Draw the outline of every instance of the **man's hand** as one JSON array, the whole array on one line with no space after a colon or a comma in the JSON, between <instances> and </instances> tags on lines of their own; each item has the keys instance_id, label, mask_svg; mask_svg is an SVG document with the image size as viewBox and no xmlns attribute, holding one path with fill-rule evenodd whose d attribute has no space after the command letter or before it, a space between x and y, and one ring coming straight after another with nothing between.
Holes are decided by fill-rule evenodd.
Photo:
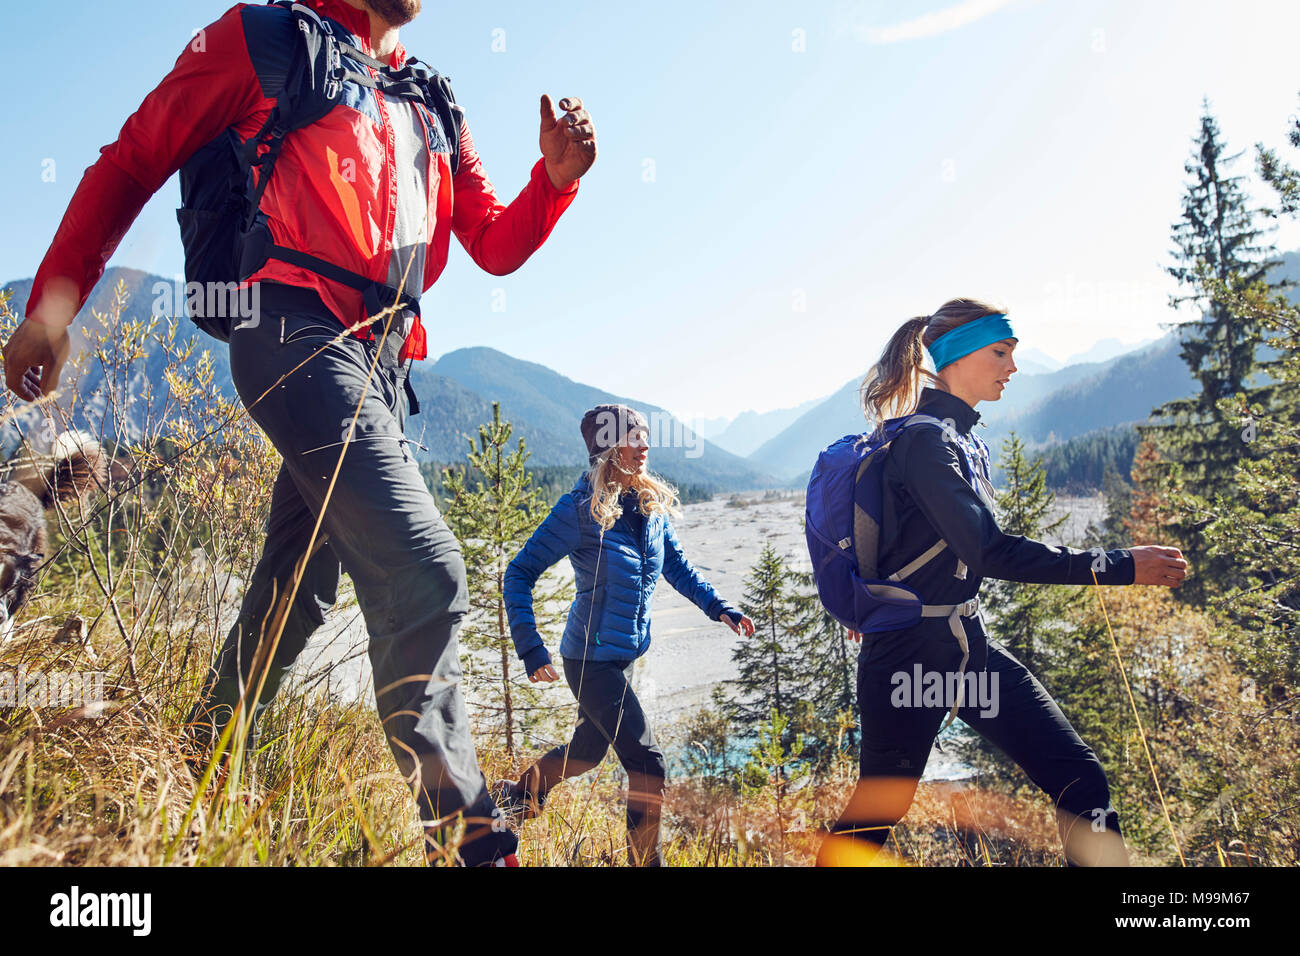
<instances>
[{"instance_id":1,"label":"man's hand","mask_svg":"<svg viewBox=\"0 0 1300 956\"><path fill-rule=\"evenodd\" d=\"M590 116L578 98L564 98L559 101L559 107L566 111L563 116L557 117L549 95L543 94L541 98L541 130L539 142L547 172L554 186L560 190L566 189L589 170L596 158L597 152L594 129Z\"/></svg>"},{"instance_id":2,"label":"man's hand","mask_svg":"<svg viewBox=\"0 0 1300 956\"><path fill-rule=\"evenodd\" d=\"M530 681L534 683L540 682L552 682L558 680L559 675L555 670L552 664L546 664L539 668L529 676Z\"/></svg>"},{"instance_id":3,"label":"man's hand","mask_svg":"<svg viewBox=\"0 0 1300 956\"><path fill-rule=\"evenodd\" d=\"M1188 563L1178 548L1166 546L1145 545L1129 547L1135 563L1135 577L1134 584L1164 586L1175 588L1181 585L1187 576Z\"/></svg>"},{"instance_id":4,"label":"man's hand","mask_svg":"<svg viewBox=\"0 0 1300 956\"><path fill-rule=\"evenodd\" d=\"M49 394L57 387L62 368L68 358L70 345L67 328L75 316L77 303L75 285L67 279L53 279L47 285L46 290L32 315L20 324L3 348L6 383L9 389L27 402Z\"/></svg>"}]
</instances>

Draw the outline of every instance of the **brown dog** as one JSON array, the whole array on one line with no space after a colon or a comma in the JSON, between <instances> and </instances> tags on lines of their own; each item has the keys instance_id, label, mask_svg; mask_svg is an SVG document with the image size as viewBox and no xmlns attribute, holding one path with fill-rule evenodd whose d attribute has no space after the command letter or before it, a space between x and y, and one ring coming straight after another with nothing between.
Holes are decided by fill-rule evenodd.
<instances>
[{"instance_id":1,"label":"brown dog","mask_svg":"<svg viewBox=\"0 0 1300 956\"><path fill-rule=\"evenodd\" d=\"M7 480L0 482L0 644L11 636L15 616L28 601L35 584L36 570L44 560L47 548L47 530L45 512L57 502L69 506L96 488L107 489L110 463L100 446L92 441L71 447L52 459L42 462L28 459L14 469Z\"/></svg>"}]
</instances>

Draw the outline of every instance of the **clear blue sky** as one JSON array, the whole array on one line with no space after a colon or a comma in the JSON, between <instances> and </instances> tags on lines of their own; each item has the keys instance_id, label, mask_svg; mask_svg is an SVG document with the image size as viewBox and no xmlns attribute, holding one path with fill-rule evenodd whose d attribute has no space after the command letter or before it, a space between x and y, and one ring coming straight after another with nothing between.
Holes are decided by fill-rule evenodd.
<instances>
[{"instance_id":1,"label":"clear blue sky","mask_svg":"<svg viewBox=\"0 0 1300 956\"><path fill-rule=\"evenodd\" d=\"M537 156L537 96L581 95L595 119L601 155L548 244L518 273L501 279L478 272L454 241L449 270L424 300L432 354L482 344L547 365L575 379L667 407L687 418L786 407L828 392L866 369L897 325L955 295L977 295L1007 304L1024 346L1063 358L1109 336L1133 342L1160 334L1171 284L1162 272L1203 94L1209 96L1231 148L1248 150L1236 169L1253 177L1253 143L1284 146L1285 125L1300 106L1294 43L1300 32L1300 3L1070 2L1063 0L925 0L850 2L466 3L426 0L426 10L401 36L409 51L451 76L492 179L505 199L515 196ZM67 0L59 5L10 4L5 13L10 76L40 79L6 104L8 139L0 157L0 281L33 275L83 170L175 60L191 33L226 10L224 3ZM111 262L171 276L181 270L175 179L149 203ZM1284 249L1300 247L1300 232L1288 225L1276 238ZM53 184L40 178L46 158L57 163ZM495 289L505 290L505 312L493 312ZM491 50L496 29L504 30L505 52Z\"/></svg>"}]
</instances>

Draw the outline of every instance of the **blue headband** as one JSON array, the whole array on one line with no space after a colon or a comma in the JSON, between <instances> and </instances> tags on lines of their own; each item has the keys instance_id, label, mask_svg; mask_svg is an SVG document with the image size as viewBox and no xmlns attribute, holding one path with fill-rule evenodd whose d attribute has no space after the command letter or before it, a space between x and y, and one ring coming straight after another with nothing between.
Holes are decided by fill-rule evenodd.
<instances>
[{"instance_id":1,"label":"blue headband","mask_svg":"<svg viewBox=\"0 0 1300 956\"><path fill-rule=\"evenodd\" d=\"M958 359L988 345L1007 339L1017 339L1005 314L990 314L952 329L938 337L928 348L937 372Z\"/></svg>"}]
</instances>

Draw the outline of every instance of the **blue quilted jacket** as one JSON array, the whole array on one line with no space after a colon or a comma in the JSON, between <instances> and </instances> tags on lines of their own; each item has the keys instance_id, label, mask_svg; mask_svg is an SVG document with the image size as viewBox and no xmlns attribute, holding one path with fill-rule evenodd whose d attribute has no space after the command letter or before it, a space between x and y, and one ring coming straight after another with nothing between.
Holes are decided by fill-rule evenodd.
<instances>
[{"instance_id":1,"label":"blue quilted jacket","mask_svg":"<svg viewBox=\"0 0 1300 956\"><path fill-rule=\"evenodd\" d=\"M584 472L571 491L562 497L509 565L504 578L504 596L512 639L529 675L552 660L535 623L532 594L535 583L545 570L567 555L575 571L576 597L570 608L559 651L565 658L621 661L632 660L645 653L650 644L651 600L661 572L671 585L715 621L725 612L739 619L739 612L723 601L684 556L671 522L662 513L645 517L640 541L622 517L605 533L602 546L599 530L590 513L591 486Z\"/></svg>"}]
</instances>

